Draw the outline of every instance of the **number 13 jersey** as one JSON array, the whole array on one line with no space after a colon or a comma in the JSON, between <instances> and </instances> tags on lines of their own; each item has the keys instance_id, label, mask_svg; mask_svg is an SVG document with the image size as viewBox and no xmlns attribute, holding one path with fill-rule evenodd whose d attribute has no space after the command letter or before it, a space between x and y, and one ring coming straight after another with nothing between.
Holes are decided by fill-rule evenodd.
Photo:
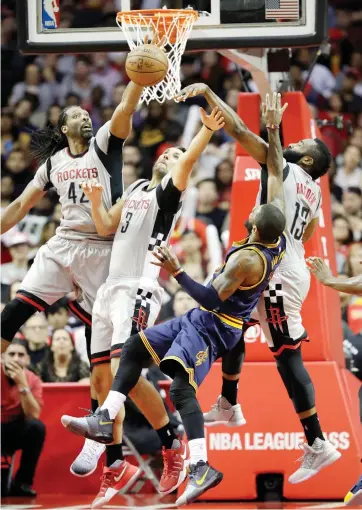
<instances>
[{"instance_id":1,"label":"number 13 jersey","mask_svg":"<svg viewBox=\"0 0 362 510\"><path fill-rule=\"evenodd\" d=\"M280 270L283 271L286 267L300 263L305 264L304 259L305 252L303 242L303 235L308 224L315 218L319 217L320 209L322 200L320 187L299 165L287 162L283 160L283 182L285 206L286 224L286 228L284 233L287 240L285 255L280 265ZM268 172L266 166L262 166L260 185L256 205L262 205L267 203Z\"/></svg>"},{"instance_id":2,"label":"number 13 jersey","mask_svg":"<svg viewBox=\"0 0 362 510\"><path fill-rule=\"evenodd\" d=\"M62 207L62 217L60 226L57 230L57 235L72 240L113 240L113 235L106 238L98 235L91 214L91 207L89 201L80 188L80 184L91 179L95 179L102 184L104 189L102 197L104 205L107 210L122 196L122 151L124 140L118 138L111 134L109 130L110 122L106 122L98 131L95 137L90 138L88 149L84 152L75 156L71 154L68 147L59 151L49 158L40 166L35 175L33 183L36 188L46 191L54 187L59 195L59 200Z\"/></svg>"}]
</instances>

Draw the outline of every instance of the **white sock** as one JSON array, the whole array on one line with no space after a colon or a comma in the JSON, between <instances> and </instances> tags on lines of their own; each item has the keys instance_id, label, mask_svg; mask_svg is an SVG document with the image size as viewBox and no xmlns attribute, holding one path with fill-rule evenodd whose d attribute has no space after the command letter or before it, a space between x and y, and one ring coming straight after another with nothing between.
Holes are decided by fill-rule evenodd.
<instances>
[{"instance_id":1,"label":"white sock","mask_svg":"<svg viewBox=\"0 0 362 510\"><path fill-rule=\"evenodd\" d=\"M126 399L125 395L116 391L111 390L108 395L105 401L101 407L101 410L107 409L109 411L110 419L114 420L120 410Z\"/></svg>"},{"instance_id":2,"label":"white sock","mask_svg":"<svg viewBox=\"0 0 362 510\"><path fill-rule=\"evenodd\" d=\"M196 439L188 441L188 443L190 451L190 464L197 464L198 461L202 461L207 462L207 452L206 439L204 438L198 438L200 439Z\"/></svg>"}]
</instances>

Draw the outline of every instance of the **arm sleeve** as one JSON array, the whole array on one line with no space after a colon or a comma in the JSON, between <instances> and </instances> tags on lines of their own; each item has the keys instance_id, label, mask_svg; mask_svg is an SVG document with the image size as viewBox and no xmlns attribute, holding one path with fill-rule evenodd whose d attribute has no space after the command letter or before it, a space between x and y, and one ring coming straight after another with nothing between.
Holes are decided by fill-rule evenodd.
<instances>
[{"instance_id":1,"label":"arm sleeve","mask_svg":"<svg viewBox=\"0 0 362 510\"><path fill-rule=\"evenodd\" d=\"M123 193L123 186L122 169L123 163L122 156L124 140L116 137L110 131L110 121L107 121L98 131L95 138L94 143L95 150L98 157L106 169L111 179L110 183L111 187L112 202L113 206L121 197Z\"/></svg>"},{"instance_id":2,"label":"arm sleeve","mask_svg":"<svg viewBox=\"0 0 362 510\"><path fill-rule=\"evenodd\" d=\"M176 214L181 207L184 193L179 190L174 186L171 175L167 174L162 180L160 184L156 187L156 195L158 204L161 210L168 213Z\"/></svg>"},{"instance_id":3,"label":"arm sleeve","mask_svg":"<svg viewBox=\"0 0 362 510\"><path fill-rule=\"evenodd\" d=\"M50 179L51 165L51 160L49 157L48 160L38 168L34 177L33 182L34 186L40 190L45 191L49 190L53 186Z\"/></svg>"}]
</instances>

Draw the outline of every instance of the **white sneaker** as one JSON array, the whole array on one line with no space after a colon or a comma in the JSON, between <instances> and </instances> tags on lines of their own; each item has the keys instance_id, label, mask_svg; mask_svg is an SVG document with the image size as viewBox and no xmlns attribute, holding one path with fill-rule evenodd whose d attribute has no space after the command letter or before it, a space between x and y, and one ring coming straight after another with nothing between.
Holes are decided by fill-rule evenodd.
<instances>
[{"instance_id":1,"label":"white sneaker","mask_svg":"<svg viewBox=\"0 0 362 510\"><path fill-rule=\"evenodd\" d=\"M312 446L310 446L306 443L302 445L305 454L298 460L302 460L302 464L300 468L289 477L289 482L293 484L300 483L307 480L315 475L323 468L324 468L338 460L341 456L341 454L329 441L316 438Z\"/></svg>"},{"instance_id":2,"label":"white sneaker","mask_svg":"<svg viewBox=\"0 0 362 510\"><path fill-rule=\"evenodd\" d=\"M216 404L212 405L211 410L208 412L203 414L204 418L204 422L205 426L214 426L223 424L229 426L233 427L245 425L246 421L243 415L240 404L237 404L233 406L227 401L225 397L219 396Z\"/></svg>"},{"instance_id":3,"label":"white sneaker","mask_svg":"<svg viewBox=\"0 0 362 510\"><path fill-rule=\"evenodd\" d=\"M70 468L70 472L74 475L80 477L85 477L90 475L96 470L99 459L105 450L106 445L99 443L89 439L85 439L84 445L80 453L77 457L72 464Z\"/></svg>"}]
</instances>

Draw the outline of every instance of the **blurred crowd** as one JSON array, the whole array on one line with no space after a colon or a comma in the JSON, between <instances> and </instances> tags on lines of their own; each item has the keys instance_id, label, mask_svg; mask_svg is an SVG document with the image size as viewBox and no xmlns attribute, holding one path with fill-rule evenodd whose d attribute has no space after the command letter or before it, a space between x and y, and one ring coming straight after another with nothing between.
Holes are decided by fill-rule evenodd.
<instances>
[{"instance_id":1,"label":"blurred crowd","mask_svg":"<svg viewBox=\"0 0 362 510\"><path fill-rule=\"evenodd\" d=\"M17 50L14 2L5 0L2 4L2 64L1 157L2 163L1 192L1 208L5 207L21 193L33 177L37 166L30 152L31 135L36 129L56 125L60 111L67 105L80 105L90 112L95 132L109 119L120 101L127 82L124 66L126 53L98 53L83 55L63 55L23 56ZM290 75L290 87L294 90L303 90L334 158L329 175L332 196L333 226L339 274L354 276L362 273L362 246L362 42L357 34L362 22L362 11L330 6L329 15L331 52L317 56L316 49L294 50ZM220 262L228 242L228 222L234 164L235 142L222 130L215 135L193 171L191 187L188 191L182 218L173 234L171 243L186 270L196 281L203 282ZM45 382L84 381L89 377L83 326L68 314L65 298L43 314L32 316L18 335L28 342L31 366ZM153 162L165 148L175 145L187 146L200 126L198 106L204 104L201 97L183 104L171 102L162 105L155 103L140 108L134 116L134 129L125 146L123 156L123 176L126 187L138 179L150 177ZM2 236L1 301L3 305L14 296L38 249L53 236L61 218L61 213L57 195L51 190L20 224L16 233ZM181 67L182 86L197 82L205 82L235 110L239 91L255 90L254 78L214 51L184 55ZM88 27L95 23L108 25L118 7L116 1L85 0L77 2L62 0L62 27ZM161 280L165 290L164 306L159 321L181 315L196 304L174 281L161 272ZM349 339L361 333L362 326L362 299L341 294L341 306L348 352ZM317 57L317 62L310 75L307 70Z\"/></svg>"}]
</instances>

